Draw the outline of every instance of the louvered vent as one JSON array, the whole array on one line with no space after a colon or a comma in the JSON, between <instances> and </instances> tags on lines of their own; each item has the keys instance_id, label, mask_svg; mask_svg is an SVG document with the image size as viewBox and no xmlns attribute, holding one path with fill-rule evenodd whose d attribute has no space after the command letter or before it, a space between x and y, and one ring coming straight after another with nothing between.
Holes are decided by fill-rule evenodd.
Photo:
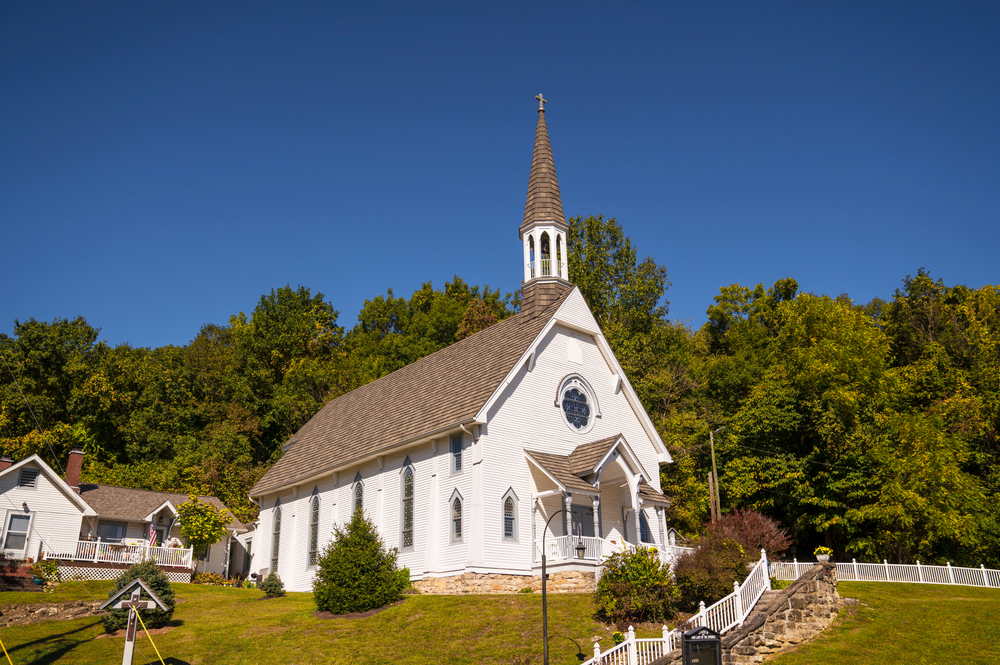
<instances>
[{"instance_id":1,"label":"louvered vent","mask_svg":"<svg viewBox=\"0 0 1000 665\"><path fill-rule=\"evenodd\" d=\"M21 487L35 488L37 484L38 471L33 469L21 469L18 486Z\"/></svg>"}]
</instances>

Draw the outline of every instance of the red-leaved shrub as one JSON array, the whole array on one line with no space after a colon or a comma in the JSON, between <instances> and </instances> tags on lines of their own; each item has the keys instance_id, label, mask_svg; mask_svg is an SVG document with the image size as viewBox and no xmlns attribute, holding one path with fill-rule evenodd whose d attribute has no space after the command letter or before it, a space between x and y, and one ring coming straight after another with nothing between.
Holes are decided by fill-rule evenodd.
<instances>
[{"instance_id":1,"label":"red-leaved shrub","mask_svg":"<svg viewBox=\"0 0 1000 665\"><path fill-rule=\"evenodd\" d=\"M762 548L767 552L768 558L773 560L788 549L790 541L786 532L777 522L759 512L747 509L738 509L723 516L716 522L708 525L708 531L737 542L752 556L759 556L759 552Z\"/></svg>"}]
</instances>

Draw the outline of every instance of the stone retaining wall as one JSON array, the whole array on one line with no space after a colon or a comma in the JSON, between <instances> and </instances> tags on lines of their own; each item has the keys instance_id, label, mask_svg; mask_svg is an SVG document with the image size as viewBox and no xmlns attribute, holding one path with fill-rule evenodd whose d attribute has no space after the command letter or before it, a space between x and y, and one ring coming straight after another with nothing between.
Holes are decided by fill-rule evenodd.
<instances>
[{"instance_id":1,"label":"stone retaining wall","mask_svg":"<svg viewBox=\"0 0 1000 665\"><path fill-rule=\"evenodd\" d=\"M441 594L493 594L516 593L528 586L536 592L541 592L541 576L466 573L461 575L440 578L426 577L419 581L415 581L411 584L422 593ZM588 593L596 590L595 572L571 571L548 573L547 592L556 593Z\"/></svg>"},{"instance_id":2,"label":"stone retaining wall","mask_svg":"<svg viewBox=\"0 0 1000 665\"><path fill-rule=\"evenodd\" d=\"M811 639L830 626L845 602L838 594L836 570L834 563L819 563L783 590L766 593L742 626L725 634L722 639L723 663L731 665L750 665L764 662L769 656L792 648ZM677 650L654 662L653 665L682 665L681 650Z\"/></svg>"},{"instance_id":3,"label":"stone retaining wall","mask_svg":"<svg viewBox=\"0 0 1000 665\"><path fill-rule=\"evenodd\" d=\"M96 610L101 602L89 601L69 601L60 603L38 604L6 604L0 605L0 627L27 625L44 621L57 620L67 620L102 614L103 612Z\"/></svg>"}]
</instances>

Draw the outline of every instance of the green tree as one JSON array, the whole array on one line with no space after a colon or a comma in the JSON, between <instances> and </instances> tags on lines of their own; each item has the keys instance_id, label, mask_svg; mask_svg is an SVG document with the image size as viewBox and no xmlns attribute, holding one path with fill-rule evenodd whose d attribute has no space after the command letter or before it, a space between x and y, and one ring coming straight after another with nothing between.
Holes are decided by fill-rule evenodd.
<instances>
[{"instance_id":1,"label":"green tree","mask_svg":"<svg viewBox=\"0 0 1000 665\"><path fill-rule=\"evenodd\" d=\"M334 540L324 549L319 560L313 586L314 599L320 611L327 611L337 614L366 611L382 607L399 599L404 588L409 585L409 569L396 569L397 554L395 549L390 550L385 545L373 524L365 518L362 510L356 510L346 528L335 527Z\"/></svg>"},{"instance_id":2,"label":"green tree","mask_svg":"<svg viewBox=\"0 0 1000 665\"><path fill-rule=\"evenodd\" d=\"M208 547L220 541L226 534L226 525L233 519L228 511L220 509L209 503L201 501L198 497L192 494L186 502L177 507L178 516L182 538L193 548L195 554L199 555Z\"/></svg>"},{"instance_id":3,"label":"green tree","mask_svg":"<svg viewBox=\"0 0 1000 665\"><path fill-rule=\"evenodd\" d=\"M166 626L172 617L176 601L169 581L166 575L152 559L140 563L132 565L116 578L112 587L108 594L108 599L135 580L141 578L168 608L166 611L157 608L137 610L147 628L158 628ZM124 609L111 609L101 616L105 630L110 633L125 628L127 624L129 611ZM145 592L141 592L141 597L146 597Z\"/></svg>"}]
</instances>

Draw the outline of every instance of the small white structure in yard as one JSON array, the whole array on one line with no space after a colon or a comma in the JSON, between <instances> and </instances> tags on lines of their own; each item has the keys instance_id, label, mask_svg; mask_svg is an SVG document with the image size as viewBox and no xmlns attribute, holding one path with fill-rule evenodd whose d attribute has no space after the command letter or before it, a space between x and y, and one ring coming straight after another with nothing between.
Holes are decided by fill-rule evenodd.
<instances>
[{"instance_id":1,"label":"small white structure in yard","mask_svg":"<svg viewBox=\"0 0 1000 665\"><path fill-rule=\"evenodd\" d=\"M595 573L604 556L642 544L655 545L666 560L681 550L668 544L664 508L670 505L659 489L659 467L672 461L584 299L568 279L568 227L563 213L543 108L539 112L526 208L520 229L525 279L520 313L330 402L284 444L284 455L250 491L261 507L259 526L253 540L251 570L260 574L275 570L290 591L310 590L319 552L329 540L334 526L346 523L356 508L364 511L421 586L456 592L520 587L539 574L546 518L562 508L570 512L554 520L544 540L550 573Z\"/></svg>"},{"instance_id":2,"label":"small white structure in yard","mask_svg":"<svg viewBox=\"0 0 1000 665\"><path fill-rule=\"evenodd\" d=\"M126 665L131 665L133 659L138 619L138 610L159 608L160 610L167 611L168 607L149 587L142 578L138 578L120 590L105 602L98 607L102 610L111 609L129 609L129 616L126 629L125 644L122 663ZM146 594L147 600L142 600L142 591Z\"/></svg>"},{"instance_id":3,"label":"small white structure in yard","mask_svg":"<svg viewBox=\"0 0 1000 665\"><path fill-rule=\"evenodd\" d=\"M8 560L57 560L64 575L87 579L113 579L125 568L146 558L153 558L172 582L188 582L193 568L201 562L200 569L227 574L231 538L247 529L235 519L227 527L227 536L204 552L193 553L190 548L162 546L180 534L176 507L189 500L188 495L132 489L100 484L79 483L84 451L77 449L70 453L65 480L36 454L15 464L9 457L0 458L0 550ZM219 508L225 507L216 497L200 497Z\"/></svg>"}]
</instances>

